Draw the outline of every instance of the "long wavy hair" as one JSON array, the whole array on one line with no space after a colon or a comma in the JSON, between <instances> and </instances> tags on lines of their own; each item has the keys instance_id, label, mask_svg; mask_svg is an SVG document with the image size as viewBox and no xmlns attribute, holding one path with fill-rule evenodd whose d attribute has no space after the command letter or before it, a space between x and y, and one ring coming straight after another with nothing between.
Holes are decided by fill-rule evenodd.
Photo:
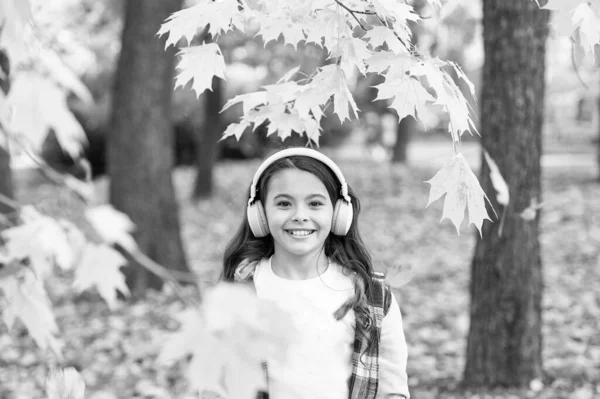
<instances>
[{"instance_id":1,"label":"long wavy hair","mask_svg":"<svg viewBox=\"0 0 600 399\"><path fill-rule=\"evenodd\" d=\"M355 295L348 299L334 314L335 318L339 320L343 318L351 308L355 311L357 331L360 337L368 340L369 344L366 350L372 345L371 333L375 325L375 321L369 309L369 302L366 298L371 298L372 292L371 277L373 270L371 257L359 233L358 224L358 218L361 210L359 201L349 185L348 192L353 208L353 219L348 233L344 236L338 236L330 233L324 244L324 251L326 256L341 265L346 274L354 273ZM244 208L244 214L241 224L234 236L228 244L224 252L222 280L233 281L236 270L242 264L252 263L271 256L274 252L274 243L271 235L261 238L255 237L251 231ZM331 201L334 205L341 196L341 184L332 170L323 163L313 158L305 156L291 156L276 161L267 168L261 176L257 184L257 195L261 202L265 203L271 178L281 170L292 168L308 172L316 176L325 185Z\"/></svg>"}]
</instances>

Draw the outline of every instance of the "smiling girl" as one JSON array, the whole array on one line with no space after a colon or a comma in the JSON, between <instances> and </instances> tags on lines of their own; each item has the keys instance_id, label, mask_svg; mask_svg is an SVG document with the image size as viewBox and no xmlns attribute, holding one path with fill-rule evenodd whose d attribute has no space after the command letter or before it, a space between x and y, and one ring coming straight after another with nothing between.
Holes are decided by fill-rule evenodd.
<instances>
[{"instance_id":1,"label":"smiling girl","mask_svg":"<svg viewBox=\"0 0 600 399\"><path fill-rule=\"evenodd\" d=\"M225 250L223 277L225 281L245 281L254 285L258 297L273 300L290 313L296 326L300 329L299 339L293 341L285 359L267 358L268 391L261 394L272 399L364 399L409 398L406 373L407 351L399 306L381 274L374 272L370 256L359 234L357 223L361 205L335 163L318 151L305 148L290 148L276 153L265 160L258 169L251 185L246 215L239 229Z\"/></svg>"}]
</instances>

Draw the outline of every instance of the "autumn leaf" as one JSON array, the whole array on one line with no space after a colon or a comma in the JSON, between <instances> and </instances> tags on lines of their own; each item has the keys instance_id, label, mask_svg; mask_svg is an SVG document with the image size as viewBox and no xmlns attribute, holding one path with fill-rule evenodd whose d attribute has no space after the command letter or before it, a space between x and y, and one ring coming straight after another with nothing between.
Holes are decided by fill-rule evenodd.
<instances>
[{"instance_id":1,"label":"autumn leaf","mask_svg":"<svg viewBox=\"0 0 600 399\"><path fill-rule=\"evenodd\" d=\"M224 106L221 112L222 112L228 109L232 106L237 104L241 102L243 105L243 113L246 114L251 110L255 108L259 105L264 104L268 102L268 96L266 91L259 91L235 96L234 98L229 100Z\"/></svg>"},{"instance_id":2,"label":"autumn leaf","mask_svg":"<svg viewBox=\"0 0 600 399\"><path fill-rule=\"evenodd\" d=\"M283 140L291 136L293 131L300 133L304 130L304 125L298 115L296 111L292 113L279 113L272 116L269 120L269 124L268 128L267 135L270 135L276 132L279 137Z\"/></svg>"},{"instance_id":3,"label":"autumn leaf","mask_svg":"<svg viewBox=\"0 0 600 399\"><path fill-rule=\"evenodd\" d=\"M250 287L239 284L220 283L206 292L199 312L191 309L183 312L178 316L183 328L169 336L158 359L161 364L169 364L188 355L192 356L187 373L193 389L198 391L227 392L229 398L254 399L256 390L265 388L262 363L268 356L280 358L285 356L290 340L294 338L296 331L288 314L283 311L273 302L258 298Z\"/></svg>"},{"instance_id":4,"label":"autumn leaf","mask_svg":"<svg viewBox=\"0 0 600 399\"><path fill-rule=\"evenodd\" d=\"M30 21L31 21L31 9L30 0L0 0L0 24L2 28L0 35L0 46L5 49L12 63L16 64L22 61L27 54L26 48L28 43L33 37Z\"/></svg>"},{"instance_id":5,"label":"autumn leaf","mask_svg":"<svg viewBox=\"0 0 600 399\"><path fill-rule=\"evenodd\" d=\"M366 42L360 39L352 37L340 38L339 40L331 50L329 58L340 58L340 64L341 68L347 76L352 74L354 71L354 67L358 69L360 73L364 75L366 73L365 60L371 56L371 51L366 47L368 46Z\"/></svg>"},{"instance_id":6,"label":"autumn leaf","mask_svg":"<svg viewBox=\"0 0 600 399\"><path fill-rule=\"evenodd\" d=\"M76 269L75 278L73 285L79 292L95 287L111 309L115 309L117 302L117 290L125 295L129 295L129 291L125 282L125 278L120 269L127 261L119 252L105 244L96 244L88 243L85 248L80 263Z\"/></svg>"},{"instance_id":7,"label":"autumn leaf","mask_svg":"<svg viewBox=\"0 0 600 399\"><path fill-rule=\"evenodd\" d=\"M85 387L85 383L80 375L75 368L69 367L68 368L55 370L51 371L46 379L45 386L48 399L84 399Z\"/></svg>"},{"instance_id":8,"label":"autumn leaf","mask_svg":"<svg viewBox=\"0 0 600 399\"><path fill-rule=\"evenodd\" d=\"M87 138L82 127L69 109L67 103L67 92L61 88L53 81L34 72L20 72L16 77L9 92L4 106L12 109L12 117L7 121L9 130L25 138L27 143L35 153L41 153L42 147L47 137L49 129L53 130L61 148L70 155L73 159L77 159L83 150L83 145L87 143Z\"/></svg>"},{"instance_id":9,"label":"autumn leaf","mask_svg":"<svg viewBox=\"0 0 600 399\"><path fill-rule=\"evenodd\" d=\"M74 264L74 260L75 256L65 230L58 221L49 217L43 216L41 217L29 220L19 225L6 229L1 233L2 237L5 241L5 248L10 259L19 261L24 259L28 259L33 269L40 279L44 279L50 274L55 263L63 269L70 269ZM37 245L32 245L33 241Z\"/></svg>"},{"instance_id":10,"label":"autumn leaf","mask_svg":"<svg viewBox=\"0 0 600 399\"><path fill-rule=\"evenodd\" d=\"M19 276L10 276L0 279L0 288L8 304L2 311L2 317L9 330L17 318L21 320L36 343L43 350L50 348L60 359L63 345L56 337L58 330L50 302L42 283L30 269L24 268Z\"/></svg>"},{"instance_id":11,"label":"autumn leaf","mask_svg":"<svg viewBox=\"0 0 600 399\"><path fill-rule=\"evenodd\" d=\"M421 18L416 14L415 14L412 6L406 3L394 0L371 0L376 13L383 19L386 20L393 21L393 27L396 32L404 32L404 34L410 35L410 29L408 25L408 21L417 22Z\"/></svg>"},{"instance_id":12,"label":"autumn leaf","mask_svg":"<svg viewBox=\"0 0 600 399\"><path fill-rule=\"evenodd\" d=\"M427 207L446 194L441 221L447 218L455 225L458 234L460 234L460 226L464 216L465 208L467 208L469 219L469 225L474 224L481 236L481 226L486 219L491 221L486 210L485 201L487 198L480 185L476 177L470 168L462 154L459 153L446 160L442 167L433 178L425 182L431 185L431 188Z\"/></svg>"},{"instance_id":13,"label":"autumn leaf","mask_svg":"<svg viewBox=\"0 0 600 399\"><path fill-rule=\"evenodd\" d=\"M577 6L572 12L572 17L573 25L578 28L580 45L585 49L586 53L594 54L596 45L600 42L600 20L594 13L588 4L583 3Z\"/></svg>"},{"instance_id":14,"label":"autumn leaf","mask_svg":"<svg viewBox=\"0 0 600 399\"><path fill-rule=\"evenodd\" d=\"M229 125L227 127L219 141L221 141L231 136L235 136L236 140L238 140L239 141L242 135L245 131L250 125L250 123L245 121L241 121L243 122L236 123L232 123Z\"/></svg>"},{"instance_id":15,"label":"autumn leaf","mask_svg":"<svg viewBox=\"0 0 600 399\"><path fill-rule=\"evenodd\" d=\"M180 86L183 87L189 82L193 80L192 88L196 93L198 97L207 89L212 91L212 85L213 75L225 80L225 62L221 51L217 43L209 43L198 46L189 47L181 49L179 53L180 59L177 67L180 71L176 77L175 88Z\"/></svg>"},{"instance_id":16,"label":"autumn leaf","mask_svg":"<svg viewBox=\"0 0 600 399\"><path fill-rule=\"evenodd\" d=\"M367 72L382 74L387 70L386 78L391 80L399 78L406 74L406 71L418 62L416 59L408 54L403 54L399 55L389 51L376 51L364 62L367 64Z\"/></svg>"},{"instance_id":17,"label":"autumn leaf","mask_svg":"<svg viewBox=\"0 0 600 399\"><path fill-rule=\"evenodd\" d=\"M95 207L87 208L85 212L85 216L105 242L111 244L115 243L118 244L131 253L138 247L131 235L136 226L127 215L114 209L111 205L101 205Z\"/></svg>"},{"instance_id":18,"label":"autumn leaf","mask_svg":"<svg viewBox=\"0 0 600 399\"><path fill-rule=\"evenodd\" d=\"M403 42L400 41L400 38L395 35L393 31L386 27L382 26L375 26L365 34L364 39L368 40L374 49L383 45L387 44L389 50L398 55L403 54L407 54L408 51ZM404 38L405 40L409 40L409 36L407 33Z\"/></svg>"},{"instance_id":19,"label":"autumn leaf","mask_svg":"<svg viewBox=\"0 0 600 399\"><path fill-rule=\"evenodd\" d=\"M435 100L422 85L418 79L408 76L404 76L397 79L375 86L378 90L378 94L376 100L382 100L394 97L392 104L388 107L395 109L398 115L398 121L409 115L417 119L428 102L432 102Z\"/></svg>"},{"instance_id":20,"label":"autumn leaf","mask_svg":"<svg viewBox=\"0 0 600 399\"><path fill-rule=\"evenodd\" d=\"M290 44L296 49L299 42L305 40L305 36L302 25L295 23L289 19L279 18L273 18L266 14L263 14L260 19L260 24L261 26L258 35L262 35L264 46L271 41L277 41L280 36L282 36L285 44Z\"/></svg>"},{"instance_id":21,"label":"autumn leaf","mask_svg":"<svg viewBox=\"0 0 600 399\"><path fill-rule=\"evenodd\" d=\"M547 0L546 4L540 8L544 9L553 10L559 10L566 11L571 10L576 7L576 4L581 1L573 0Z\"/></svg>"},{"instance_id":22,"label":"autumn leaf","mask_svg":"<svg viewBox=\"0 0 600 399\"><path fill-rule=\"evenodd\" d=\"M307 19L305 22L306 43L313 43L319 46L324 46L331 51L334 49L340 38L348 37L352 36L349 27L349 22L341 10L321 9L317 14L316 18Z\"/></svg>"},{"instance_id":23,"label":"autumn leaf","mask_svg":"<svg viewBox=\"0 0 600 399\"><path fill-rule=\"evenodd\" d=\"M162 24L157 34L160 36L167 34L166 49L171 45L176 45L180 39L185 38L189 45L196 34L202 29L208 25L209 26L208 33L214 36L225 33L234 28L243 30L244 25L237 0L221 0L219 1L204 1L198 5L175 12Z\"/></svg>"},{"instance_id":24,"label":"autumn leaf","mask_svg":"<svg viewBox=\"0 0 600 399\"><path fill-rule=\"evenodd\" d=\"M491 157L488 152L484 150L484 157L489 167L490 171L490 178L493 186L497 194L496 199L499 204L505 207L509 205L510 197L508 186L506 182L502 176L498 167L495 161Z\"/></svg>"}]
</instances>

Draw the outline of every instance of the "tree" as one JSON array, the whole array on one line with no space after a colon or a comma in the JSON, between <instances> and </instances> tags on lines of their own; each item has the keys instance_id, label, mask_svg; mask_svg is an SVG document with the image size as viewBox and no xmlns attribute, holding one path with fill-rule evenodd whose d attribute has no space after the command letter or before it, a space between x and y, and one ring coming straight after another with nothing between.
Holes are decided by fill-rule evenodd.
<instances>
[{"instance_id":1,"label":"tree","mask_svg":"<svg viewBox=\"0 0 600 399\"><path fill-rule=\"evenodd\" d=\"M119 58L114 85L114 96L108 146L108 168L111 179L110 188L110 201L115 207L128 215L137 226L136 239L141 250L155 261L172 269L183 271L188 271L181 240L177 205L171 175L173 163L173 138L170 112L174 58L172 52L164 54L164 43L156 39L156 33L162 21L181 7L181 0L131 0L126 2L121 54ZM126 271L128 285L134 294L143 292L147 287L158 288L162 287L162 279L133 264Z\"/></svg>"},{"instance_id":2,"label":"tree","mask_svg":"<svg viewBox=\"0 0 600 399\"><path fill-rule=\"evenodd\" d=\"M193 197L197 199L207 197L211 195L213 190L213 168L217 155L217 142L223 130L223 124L220 112L223 105L223 95L222 84L218 78L214 77L212 84L212 91L206 92L204 104L205 115L201 132L197 135L196 156L196 177L194 187Z\"/></svg>"},{"instance_id":3,"label":"tree","mask_svg":"<svg viewBox=\"0 0 600 399\"><path fill-rule=\"evenodd\" d=\"M542 297L542 266L539 237L539 213L533 218L520 217L520 213L534 201L541 202L541 149L544 94L545 51L548 28L549 12L540 10L533 1L511 0L483 0L484 51L485 55L481 101L482 146L496 163L507 184L511 199L505 210L496 198L490 197L492 205L502 215L499 223L487 223L483 226L482 237L478 235L472 263L470 289L471 300L470 311L471 322L468 337L464 382L470 386L523 386L542 375L541 301ZM480 177L485 192L494 192L489 166L483 161Z\"/></svg>"},{"instance_id":4,"label":"tree","mask_svg":"<svg viewBox=\"0 0 600 399\"><path fill-rule=\"evenodd\" d=\"M0 146L0 194L1 194L9 199L14 199L14 193L12 177L12 172L10 164L10 153L7 146L2 146ZM10 73L10 61L5 51L0 50L0 90L3 97L7 94L10 88L10 83L9 79ZM12 211L13 209L3 202L0 202L0 213L7 213Z\"/></svg>"}]
</instances>

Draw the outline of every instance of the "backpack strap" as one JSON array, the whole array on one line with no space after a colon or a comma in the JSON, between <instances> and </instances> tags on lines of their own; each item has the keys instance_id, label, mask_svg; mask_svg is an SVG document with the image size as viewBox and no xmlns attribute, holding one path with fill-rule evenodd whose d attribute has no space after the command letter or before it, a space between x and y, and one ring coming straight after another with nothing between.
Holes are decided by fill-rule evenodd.
<instances>
[{"instance_id":1,"label":"backpack strap","mask_svg":"<svg viewBox=\"0 0 600 399\"><path fill-rule=\"evenodd\" d=\"M388 313L391 303L391 290L389 284L386 283L385 280L386 275L381 272L373 271L371 277L372 285L371 289L373 298L373 302L372 305L382 308L384 316Z\"/></svg>"}]
</instances>

